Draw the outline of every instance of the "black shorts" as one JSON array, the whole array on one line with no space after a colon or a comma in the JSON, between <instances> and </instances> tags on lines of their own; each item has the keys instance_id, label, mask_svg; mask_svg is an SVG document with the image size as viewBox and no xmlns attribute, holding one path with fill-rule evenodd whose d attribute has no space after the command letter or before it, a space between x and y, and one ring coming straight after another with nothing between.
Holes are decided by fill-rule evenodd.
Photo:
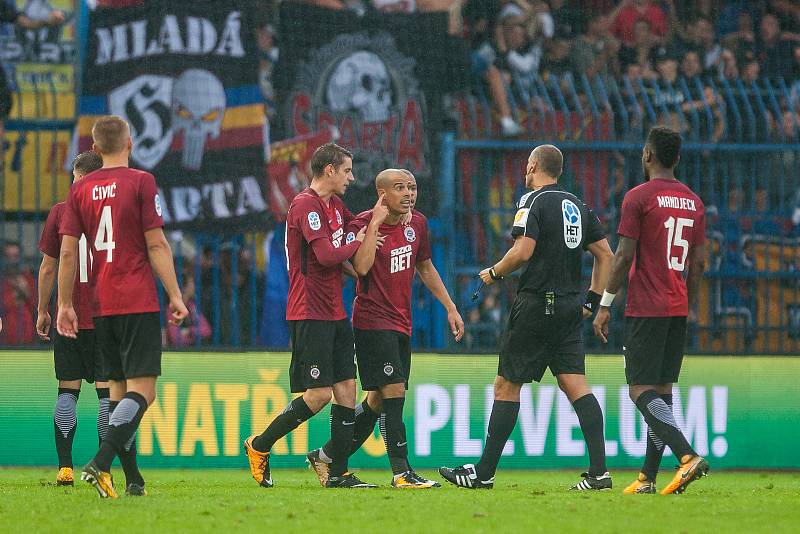
<instances>
[{"instance_id":1,"label":"black shorts","mask_svg":"<svg viewBox=\"0 0 800 534\"><path fill-rule=\"evenodd\" d=\"M410 337L400 332L389 330L368 330L354 329L354 334L358 371L363 391L377 390L386 385L403 383L407 390L411 364Z\"/></svg>"},{"instance_id":2,"label":"black shorts","mask_svg":"<svg viewBox=\"0 0 800 534\"><path fill-rule=\"evenodd\" d=\"M336 383L356 377L353 331L348 318L337 321L311 320L301 320L289 321L290 334L292 345L292 357L290 367L290 388L293 393L303 392L308 389L331 386Z\"/></svg>"},{"instance_id":3,"label":"black shorts","mask_svg":"<svg viewBox=\"0 0 800 534\"><path fill-rule=\"evenodd\" d=\"M84 380L90 383L97 381L106 381L101 360L96 342L95 330L78 330L77 339L65 337L54 331L54 363L56 379L65 381Z\"/></svg>"},{"instance_id":4,"label":"black shorts","mask_svg":"<svg viewBox=\"0 0 800 534\"><path fill-rule=\"evenodd\" d=\"M498 369L498 374L507 380L518 384L541 380L548 366L554 375L565 374L585 374L585 356L581 331L582 311L582 299L576 296L558 296L555 300L552 314L546 315L545 297L524 292L518 294L511 308L508 323L502 337Z\"/></svg>"},{"instance_id":5,"label":"black shorts","mask_svg":"<svg viewBox=\"0 0 800 534\"><path fill-rule=\"evenodd\" d=\"M683 357L686 337L687 317L625 317L624 351L626 380L629 385L656 385L674 383L678 381Z\"/></svg>"},{"instance_id":6,"label":"black shorts","mask_svg":"<svg viewBox=\"0 0 800 534\"><path fill-rule=\"evenodd\" d=\"M123 380L133 378L151 376L160 376L162 351L160 314L156 312L98 317L94 319L97 341L105 374L109 380Z\"/></svg>"}]
</instances>

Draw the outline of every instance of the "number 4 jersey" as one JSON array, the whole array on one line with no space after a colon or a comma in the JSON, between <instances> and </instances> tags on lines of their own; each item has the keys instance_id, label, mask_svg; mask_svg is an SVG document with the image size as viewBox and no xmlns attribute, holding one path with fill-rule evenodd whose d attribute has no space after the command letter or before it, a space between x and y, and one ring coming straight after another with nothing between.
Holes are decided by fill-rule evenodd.
<instances>
[{"instance_id":1,"label":"number 4 jersey","mask_svg":"<svg viewBox=\"0 0 800 534\"><path fill-rule=\"evenodd\" d=\"M85 235L93 257L91 278L94 296L94 317L156 312L160 310L152 268L149 262L145 236L146 231L163 226L160 201L153 174L125 167L102 168L87 175L71 187L60 226L60 234L78 237Z\"/></svg>"},{"instance_id":2,"label":"number 4 jersey","mask_svg":"<svg viewBox=\"0 0 800 534\"><path fill-rule=\"evenodd\" d=\"M618 234L638 241L635 258L630 270L627 297L626 316L637 317L688 316L688 300L684 273L690 249L705 243L705 209L701 200L683 183L670 179L653 179L630 190L624 197Z\"/></svg>"},{"instance_id":3,"label":"number 4 jersey","mask_svg":"<svg viewBox=\"0 0 800 534\"><path fill-rule=\"evenodd\" d=\"M89 283L89 274L91 267L91 256L89 255L86 238L82 235L79 241L78 266L76 274L73 296L74 305L79 321L79 330L93 330L93 310L92 296ZM59 233L60 226L66 204L65 202L59 202L51 208L43 229L38 248L42 253L54 258L59 259L61 241Z\"/></svg>"}]
</instances>

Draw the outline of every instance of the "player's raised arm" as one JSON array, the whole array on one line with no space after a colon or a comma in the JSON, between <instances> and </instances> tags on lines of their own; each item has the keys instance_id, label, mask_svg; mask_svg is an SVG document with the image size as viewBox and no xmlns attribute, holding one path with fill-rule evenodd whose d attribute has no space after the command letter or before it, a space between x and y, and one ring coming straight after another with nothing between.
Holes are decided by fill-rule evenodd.
<instances>
[{"instance_id":1,"label":"player's raised arm","mask_svg":"<svg viewBox=\"0 0 800 534\"><path fill-rule=\"evenodd\" d=\"M36 328L38 336L44 341L50 341L49 332L51 325L51 318L49 312L49 304L58 270L58 260L54 257L43 254L38 276L38 298Z\"/></svg>"},{"instance_id":2,"label":"player's raised arm","mask_svg":"<svg viewBox=\"0 0 800 534\"><path fill-rule=\"evenodd\" d=\"M386 219L389 213L388 209L384 204L385 193L381 193L378 199L372 210L372 217L369 223L364 230L365 234L364 239L352 259L352 263L355 270L359 276L366 276L374 263L378 243L380 226Z\"/></svg>"},{"instance_id":3,"label":"player's raised arm","mask_svg":"<svg viewBox=\"0 0 800 534\"><path fill-rule=\"evenodd\" d=\"M62 238L58 272L58 300L57 331L63 336L77 339L78 321L72 302L78 251L78 238L70 235L64 234Z\"/></svg>"},{"instance_id":4,"label":"player's raised arm","mask_svg":"<svg viewBox=\"0 0 800 534\"><path fill-rule=\"evenodd\" d=\"M447 312L448 322L451 332L457 342L461 340L464 334L464 324L463 320L447 290L437 270L430 259L417 263L416 268L421 280L438 301L444 306Z\"/></svg>"},{"instance_id":5,"label":"player's raised arm","mask_svg":"<svg viewBox=\"0 0 800 534\"><path fill-rule=\"evenodd\" d=\"M188 311L182 299L182 295L176 276L171 248L163 232L163 228L158 227L144 232L147 248L149 261L164 287L169 299L170 319L170 324L179 325L188 315Z\"/></svg>"}]
</instances>

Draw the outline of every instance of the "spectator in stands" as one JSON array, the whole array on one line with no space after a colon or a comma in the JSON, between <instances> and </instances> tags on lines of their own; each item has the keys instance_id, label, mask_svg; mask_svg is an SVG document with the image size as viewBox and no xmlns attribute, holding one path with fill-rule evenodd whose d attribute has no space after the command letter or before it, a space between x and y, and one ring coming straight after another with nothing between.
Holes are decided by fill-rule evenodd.
<instances>
[{"instance_id":1,"label":"spectator in stands","mask_svg":"<svg viewBox=\"0 0 800 534\"><path fill-rule=\"evenodd\" d=\"M14 2L0 1L0 23L10 23L26 29L37 29L49 26L53 27L61 25L65 19L63 11L51 9L45 18L40 20L30 18L16 9ZM4 68L0 64L0 169L4 164L4 155L5 135L4 122L10 112L13 105L12 93L9 88ZM9 323L5 328L13 329Z\"/></svg>"},{"instance_id":2,"label":"spectator in stands","mask_svg":"<svg viewBox=\"0 0 800 534\"><path fill-rule=\"evenodd\" d=\"M701 60L703 71L708 75L717 76L721 74L721 56L723 51L723 47L718 40L712 22L708 19L699 16L694 23L694 28L695 44Z\"/></svg>"},{"instance_id":3,"label":"spectator in stands","mask_svg":"<svg viewBox=\"0 0 800 534\"><path fill-rule=\"evenodd\" d=\"M519 77L523 82L527 82L534 75L538 73L543 54L542 38L528 38L525 21L521 16L506 16L501 23L503 40L498 44L498 49L502 55L498 61L498 65L501 69L515 77Z\"/></svg>"},{"instance_id":4,"label":"spectator in stands","mask_svg":"<svg viewBox=\"0 0 800 534\"><path fill-rule=\"evenodd\" d=\"M521 134L525 131L512 117L504 83L500 71L496 66L497 54L491 42L498 12L498 3L494 0L467 0L462 9L462 15L464 22L466 36L471 45L471 66L473 75L477 78L478 83L487 83L492 101L500 117L501 133L505 136L513 137Z\"/></svg>"},{"instance_id":5,"label":"spectator in stands","mask_svg":"<svg viewBox=\"0 0 800 534\"><path fill-rule=\"evenodd\" d=\"M4 345L23 345L32 344L36 338L35 332L36 282L32 272L24 266L20 244L13 242L6 242L3 246L2 270L0 278L0 314L5 322L5 327L0 337Z\"/></svg>"},{"instance_id":6,"label":"spectator in stands","mask_svg":"<svg viewBox=\"0 0 800 534\"><path fill-rule=\"evenodd\" d=\"M204 343L208 342L212 333L211 327L207 319L197 307L193 263L191 259L187 259L184 265L182 291L183 299L189 311L189 315L179 327L167 322L166 327L168 345L174 347L187 347L195 344L198 338ZM165 321L169 318L165 316Z\"/></svg>"},{"instance_id":7,"label":"spectator in stands","mask_svg":"<svg viewBox=\"0 0 800 534\"><path fill-rule=\"evenodd\" d=\"M561 75L574 70L571 60L571 44L570 40L562 38L553 38L547 45L544 60L543 68L547 73Z\"/></svg>"},{"instance_id":8,"label":"spectator in stands","mask_svg":"<svg viewBox=\"0 0 800 534\"><path fill-rule=\"evenodd\" d=\"M760 25L756 48L756 57L761 66L760 70L762 75L769 78L774 78L790 76L794 68L794 49L792 43L781 35L780 21L774 13L767 13L762 17Z\"/></svg>"},{"instance_id":9,"label":"spectator in stands","mask_svg":"<svg viewBox=\"0 0 800 534\"><path fill-rule=\"evenodd\" d=\"M739 33L746 30L746 23L743 27L743 21L749 20L751 24L756 19L757 11L757 3L750 0L727 0L717 20L717 33L724 39L732 34ZM740 38L748 36L740 34Z\"/></svg>"},{"instance_id":10,"label":"spectator in stands","mask_svg":"<svg viewBox=\"0 0 800 534\"><path fill-rule=\"evenodd\" d=\"M732 50L738 56L746 50L754 48L756 41L755 28L753 16L749 10L742 10L737 17L737 24L735 30L728 33L722 36L721 41L724 48Z\"/></svg>"},{"instance_id":11,"label":"spectator in stands","mask_svg":"<svg viewBox=\"0 0 800 534\"><path fill-rule=\"evenodd\" d=\"M623 72L632 76L631 65L636 65L633 70L637 72L639 76L646 78L650 78L656 75L652 67L651 61L652 49L656 41L651 31L651 24L646 20L642 19L635 22L634 27L634 40L631 46L624 45L620 48L619 55L619 61L622 66Z\"/></svg>"},{"instance_id":12,"label":"spectator in stands","mask_svg":"<svg viewBox=\"0 0 800 534\"><path fill-rule=\"evenodd\" d=\"M620 73L618 55L621 43L613 35L610 30L610 18L604 15L596 15L589 20L586 33L578 36L572 44L571 53L571 63L577 73L585 73L589 78L598 75L605 77Z\"/></svg>"},{"instance_id":13,"label":"spectator in stands","mask_svg":"<svg viewBox=\"0 0 800 534\"><path fill-rule=\"evenodd\" d=\"M633 47L637 45L636 32L636 26L638 22L643 21L647 22L654 39L658 43L666 42L670 29L667 15L661 7L651 0L622 0L619 4L609 15L612 20L612 32L626 47Z\"/></svg>"}]
</instances>

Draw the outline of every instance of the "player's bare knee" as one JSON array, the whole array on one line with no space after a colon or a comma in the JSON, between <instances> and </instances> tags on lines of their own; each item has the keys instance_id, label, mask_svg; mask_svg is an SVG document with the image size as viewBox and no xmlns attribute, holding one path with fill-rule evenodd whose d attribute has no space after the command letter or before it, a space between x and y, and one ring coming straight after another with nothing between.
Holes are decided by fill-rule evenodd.
<instances>
[{"instance_id":1,"label":"player's bare knee","mask_svg":"<svg viewBox=\"0 0 800 534\"><path fill-rule=\"evenodd\" d=\"M355 380L353 379L348 379L334 384L333 389L333 396L337 404L354 409L355 403L356 391Z\"/></svg>"},{"instance_id":2,"label":"player's bare knee","mask_svg":"<svg viewBox=\"0 0 800 534\"><path fill-rule=\"evenodd\" d=\"M509 381L503 377L498 375L496 378L494 385L494 396L495 400L510 401L519 401L520 392L522 385Z\"/></svg>"},{"instance_id":3,"label":"player's bare knee","mask_svg":"<svg viewBox=\"0 0 800 534\"><path fill-rule=\"evenodd\" d=\"M369 391L367 397L367 403L372 411L375 413L380 413L382 410L383 400L383 396L380 390L376 390L374 391Z\"/></svg>"},{"instance_id":4,"label":"player's bare knee","mask_svg":"<svg viewBox=\"0 0 800 534\"><path fill-rule=\"evenodd\" d=\"M81 380L58 380L58 387L64 389L75 389L79 390L81 386Z\"/></svg>"},{"instance_id":5,"label":"player's bare knee","mask_svg":"<svg viewBox=\"0 0 800 534\"><path fill-rule=\"evenodd\" d=\"M570 374L559 374L556 378L559 387L567 397L570 402L573 402L592 392L591 391L584 375Z\"/></svg>"},{"instance_id":6,"label":"player's bare knee","mask_svg":"<svg viewBox=\"0 0 800 534\"><path fill-rule=\"evenodd\" d=\"M333 391L331 387L324 387L320 388L314 388L306 390L303 395L303 399L310 410L314 413L318 412L331 401L333 395Z\"/></svg>"},{"instance_id":7,"label":"player's bare knee","mask_svg":"<svg viewBox=\"0 0 800 534\"><path fill-rule=\"evenodd\" d=\"M380 391L382 395L382 398L400 398L405 396L405 384L401 383L394 384L388 384L382 387Z\"/></svg>"}]
</instances>

